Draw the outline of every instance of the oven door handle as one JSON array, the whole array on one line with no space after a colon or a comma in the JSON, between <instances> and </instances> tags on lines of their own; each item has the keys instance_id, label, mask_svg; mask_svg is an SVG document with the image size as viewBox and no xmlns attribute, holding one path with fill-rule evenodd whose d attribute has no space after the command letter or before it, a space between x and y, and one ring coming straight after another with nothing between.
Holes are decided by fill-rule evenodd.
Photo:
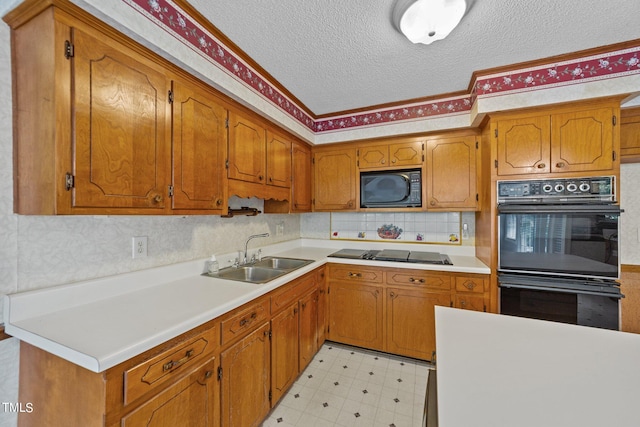
<instances>
[{"instance_id":1,"label":"oven door handle","mask_svg":"<svg viewBox=\"0 0 640 427\"><path fill-rule=\"evenodd\" d=\"M611 214L620 214L624 212L619 205L605 204L597 204L555 205L509 204L500 204L498 207L498 214L525 213L590 213Z\"/></svg>"},{"instance_id":2,"label":"oven door handle","mask_svg":"<svg viewBox=\"0 0 640 427\"><path fill-rule=\"evenodd\" d=\"M532 290L536 290L553 292L564 293L579 294L600 296L604 296L618 299L625 298L618 288L612 288L605 291L601 291L582 289L577 289L573 287L569 288L543 286L545 285L527 284L501 283L500 282L499 287L504 288L510 288Z\"/></svg>"}]
</instances>

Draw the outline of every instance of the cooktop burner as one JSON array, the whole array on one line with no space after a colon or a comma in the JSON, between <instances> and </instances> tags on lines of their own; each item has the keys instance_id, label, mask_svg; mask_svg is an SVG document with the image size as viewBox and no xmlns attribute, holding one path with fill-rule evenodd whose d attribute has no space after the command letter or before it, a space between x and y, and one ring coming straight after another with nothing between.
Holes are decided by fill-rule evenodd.
<instances>
[{"instance_id":1,"label":"cooktop burner","mask_svg":"<svg viewBox=\"0 0 640 427\"><path fill-rule=\"evenodd\" d=\"M385 249L380 250L343 249L329 255L329 257L352 259L360 259L381 261L404 262L413 263L432 264L453 265L450 259L447 255L434 252L429 252Z\"/></svg>"}]
</instances>

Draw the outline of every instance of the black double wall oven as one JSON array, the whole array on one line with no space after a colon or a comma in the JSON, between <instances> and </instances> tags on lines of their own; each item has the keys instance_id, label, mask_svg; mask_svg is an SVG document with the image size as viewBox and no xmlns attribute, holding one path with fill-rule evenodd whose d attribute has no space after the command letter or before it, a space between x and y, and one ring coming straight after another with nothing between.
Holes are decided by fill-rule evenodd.
<instances>
[{"instance_id":1,"label":"black double wall oven","mask_svg":"<svg viewBox=\"0 0 640 427\"><path fill-rule=\"evenodd\" d=\"M620 209L616 202L614 176L565 179L506 181L498 181L498 276L500 291L500 312L504 314L617 330L619 326L619 301L622 296L619 286L620 261L618 244Z\"/></svg>"}]
</instances>

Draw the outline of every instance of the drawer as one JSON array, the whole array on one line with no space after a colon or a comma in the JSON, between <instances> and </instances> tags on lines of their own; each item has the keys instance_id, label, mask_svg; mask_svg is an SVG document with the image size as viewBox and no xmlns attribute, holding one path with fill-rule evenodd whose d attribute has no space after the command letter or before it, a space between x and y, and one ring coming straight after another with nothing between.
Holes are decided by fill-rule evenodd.
<instances>
[{"instance_id":1,"label":"drawer","mask_svg":"<svg viewBox=\"0 0 640 427\"><path fill-rule=\"evenodd\" d=\"M357 281L369 283L383 283L383 274L381 269L359 266L361 265L337 264L330 264L328 274L328 280L342 280Z\"/></svg>"},{"instance_id":2,"label":"drawer","mask_svg":"<svg viewBox=\"0 0 640 427\"><path fill-rule=\"evenodd\" d=\"M481 293L485 292L488 283L487 279L483 277L463 276L459 276L455 278L455 287L456 291L461 292L468 292Z\"/></svg>"},{"instance_id":3,"label":"drawer","mask_svg":"<svg viewBox=\"0 0 640 427\"><path fill-rule=\"evenodd\" d=\"M180 377L217 348L220 337L219 328L215 326L188 340L178 344L156 356L143 362L136 366L124 372L124 404L127 405L146 393Z\"/></svg>"},{"instance_id":4,"label":"drawer","mask_svg":"<svg viewBox=\"0 0 640 427\"><path fill-rule=\"evenodd\" d=\"M285 286L283 290L279 291L271 297L271 306L272 314L274 314L280 310L288 306L293 302L298 301L301 297L315 286L315 272L313 272L308 275L304 276L290 284Z\"/></svg>"},{"instance_id":5,"label":"drawer","mask_svg":"<svg viewBox=\"0 0 640 427\"><path fill-rule=\"evenodd\" d=\"M454 307L456 308L477 311L482 311L486 312L486 305L485 299L483 295L469 294L456 294L454 298Z\"/></svg>"},{"instance_id":6,"label":"drawer","mask_svg":"<svg viewBox=\"0 0 640 427\"><path fill-rule=\"evenodd\" d=\"M252 303L233 312L230 316L221 321L222 335L222 344L224 345L247 334L256 327L262 324L270 319L270 302L269 298L265 298L260 301Z\"/></svg>"},{"instance_id":7,"label":"drawer","mask_svg":"<svg viewBox=\"0 0 640 427\"><path fill-rule=\"evenodd\" d=\"M434 272L422 270L400 269L395 270L388 270L386 273L386 283L393 285L406 285L417 286L437 290L451 290L451 276L446 273Z\"/></svg>"}]
</instances>

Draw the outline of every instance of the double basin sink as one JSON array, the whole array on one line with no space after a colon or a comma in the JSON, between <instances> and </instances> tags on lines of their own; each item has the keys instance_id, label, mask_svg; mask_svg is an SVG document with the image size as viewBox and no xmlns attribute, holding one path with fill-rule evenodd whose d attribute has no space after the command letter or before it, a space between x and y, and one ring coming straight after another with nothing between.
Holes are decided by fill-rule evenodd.
<instances>
[{"instance_id":1,"label":"double basin sink","mask_svg":"<svg viewBox=\"0 0 640 427\"><path fill-rule=\"evenodd\" d=\"M276 278L309 264L313 262L313 260L300 259L296 258L272 257L266 257L259 261L237 267L230 267L219 270L217 273L203 273L203 275L216 278L246 282L260 284L268 282Z\"/></svg>"}]
</instances>

